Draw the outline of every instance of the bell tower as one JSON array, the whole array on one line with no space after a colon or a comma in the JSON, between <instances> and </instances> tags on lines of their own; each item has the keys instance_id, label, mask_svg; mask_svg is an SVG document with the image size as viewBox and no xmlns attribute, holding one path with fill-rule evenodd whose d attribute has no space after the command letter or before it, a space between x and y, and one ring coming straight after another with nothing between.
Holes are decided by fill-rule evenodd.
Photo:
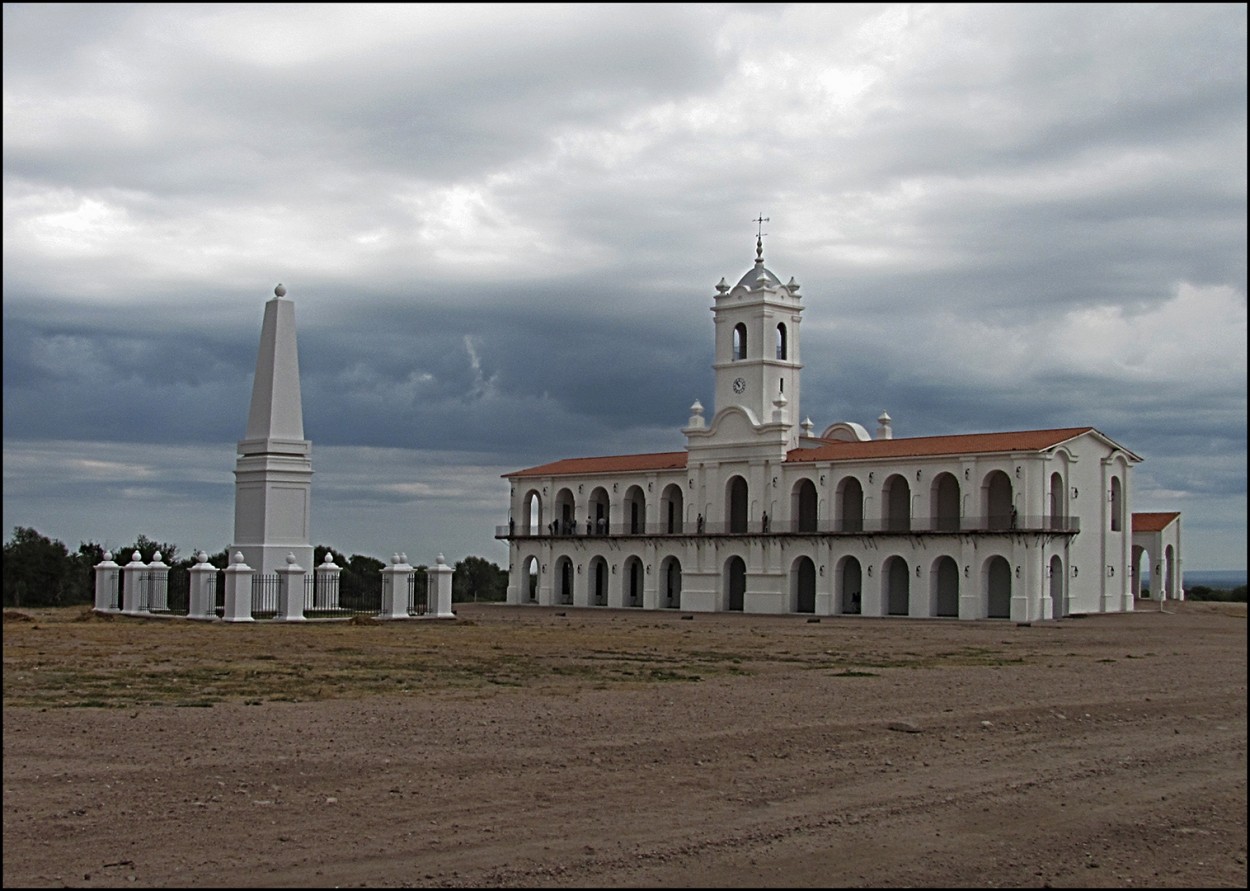
<instances>
[{"instance_id":1,"label":"bell tower","mask_svg":"<svg viewBox=\"0 0 1250 891\"><path fill-rule=\"evenodd\" d=\"M723 440L716 432L727 412L739 415L742 420L732 424L741 439L745 421L752 431L747 440L773 442L784 450L797 447L800 431L800 334L802 306L798 283L792 278L786 285L764 265L761 216L754 264L732 288L723 277L717 285L713 306L714 330L715 413L708 428L687 428L688 438Z\"/></svg>"}]
</instances>

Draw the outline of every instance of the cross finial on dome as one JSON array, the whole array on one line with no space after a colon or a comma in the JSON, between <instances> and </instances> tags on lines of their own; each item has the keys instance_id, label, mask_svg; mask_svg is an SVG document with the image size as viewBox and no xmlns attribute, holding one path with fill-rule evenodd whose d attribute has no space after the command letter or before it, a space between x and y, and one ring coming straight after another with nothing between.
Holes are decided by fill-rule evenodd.
<instances>
[{"instance_id":1,"label":"cross finial on dome","mask_svg":"<svg viewBox=\"0 0 1250 891\"><path fill-rule=\"evenodd\" d=\"M761 212L760 216L753 220L758 223L757 236L757 253L756 264L763 264L762 239L762 226L763 222L770 221L770 218L763 217Z\"/></svg>"}]
</instances>

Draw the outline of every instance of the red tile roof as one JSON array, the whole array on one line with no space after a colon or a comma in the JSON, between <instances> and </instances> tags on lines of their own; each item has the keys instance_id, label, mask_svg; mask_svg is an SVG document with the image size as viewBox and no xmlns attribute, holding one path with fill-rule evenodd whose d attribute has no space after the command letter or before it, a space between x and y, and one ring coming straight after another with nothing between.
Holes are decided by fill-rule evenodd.
<instances>
[{"instance_id":1,"label":"red tile roof","mask_svg":"<svg viewBox=\"0 0 1250 891\"><path fill-rule=\"evenodd\" d=\"M1177 518L1180 517L1180 512L1144 512L1132 514L1132 532L1156 532L1161 531Z\"/></svg>"},{"instance_id":2,"label":"red tile roof","mask_svg":"<svg viewBox=\"0 0 1250 891\"><path fill-rule=\"evenodd\" d=\"M794 449L787 453L787 463L867 459L889 459L954 455L1041 451L1061 444L1091 431L1113 446L1117 445L1092 427L1067 428L997 433L968 434L861 441L827 441L816 447ZM687 467L687 451L564 459L505 474L503 478L576 475L677 469ZM1142 460L1130 452L1132 459Z\"/></svg>"},{"instance_id":3,"label":"red tile roof","mask_svg":"<svg viewBox=\"0 0 1250 891\"><path fill-rule=\"evenodd\" d=\"M538 466L505 474L504 478L543 476L561 476L579 474L598 474L637 471L662 470L684 468L687 462L687 452L674 452L564 459Z\"/></svg>"},{"instance_id":4,"label":"red tile roof","mask_svg":"<svg viewBox=\"0 0 1250 891\"><path fill-rule=\"evenodd\" d=\"M1089 432L1098 433L1092 426L997 433L968 434L861 441L828 441L826 445L792 450L787 455L787 462L807 462L858 459L928 457L950 455L1039 451L1056 446Z\"/></svg>"}]
</instances>

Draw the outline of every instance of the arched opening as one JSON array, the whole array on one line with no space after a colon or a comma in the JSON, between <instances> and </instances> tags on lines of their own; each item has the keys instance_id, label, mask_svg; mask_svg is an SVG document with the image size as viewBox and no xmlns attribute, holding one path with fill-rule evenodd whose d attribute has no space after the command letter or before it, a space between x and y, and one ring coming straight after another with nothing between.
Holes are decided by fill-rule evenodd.
<instances>
[{"instance_id":1,"label":"arched opening","mask_svg":"<svg viewBox=\"0 0 1250 891\"><path fill-rule=\"evenodd\" d=\"M855 557L846 557L840 563L838 577L839 599L838 597L839 613L847 615L860 615L862 607L862 566Z\"/></svg>"},{"instance_id":2,"label":"arched opening","mask_svg":"<svg viewBox=\"0 0 1250 891\"><path fill-rule=\"evenodd\" d=\"M556 515L551 524L550 533L554 535L569 535L574 533L576 520L574 514L575 504L572 492L565 487L557 493L556 502Z\"/></svg>"},{"instance_id":3,"label":"arched opening","mask_svg":"<svg viewBox=\"0 0 1250 891\"><path fill-rule=\"evenodd\" d=\"M805 556L801 556L794 562L791 572L791 610L800 613L815 613L816 585L816 570L813 561Z\"/></svg>"},{"instance_id":4,"label":"arched opening","mask_svg":"<svg viewBox=\"0 0 1250 891\"><path fill-rule=\"evenodd\" d=\"M937 531L960 531L960 487L955 475L944 471L935 477L931 489L931 499L933 514L933 529Z\"/></svg>"},{"instance_id":5,"label":"arched opening","mask_svg":"<svg viewBox=\"0 0 1250 891\"><path fill-rule=\"evenodd\" d=\"M625 587L623 600L625 607L643 607L643 587L644 567L642 561L637 557L631 557L625 561L625 574L624 581Z\"/></svg>"},{"instance_id":6,"label":"arched opening","mask_svg":"<svg viewBox=\"0 0 1250 891\"><path fill-rule=\"evenodd\" d=\"M542 528L541 509L541 497L538 491L532 489L525 494L521 534L528 536L538 534Z\"/></svg>"},{"instance_id":7,"label":"arched opening","mask_svg":"<svg viewBox=\"0 0 1250 891\"><path fill-rule=\"evenodd\" d=\"M787 330L784 323L778 323L776 333L776 359L781 360L786 360L788 351L787 342Z\"/></svg>"},{"instance_id":8,"label":"arched opening","mask_svg":"<svg viewBox=\"0 0 1250 891\"><path fill-rule=\"evenodd\" d=\"M887 615L894 616L905 616L909 614L910 589L910 575L907 562L901 557L895 556L888 559L885 565L885 575L887 587Z\"/></svg>"},{"instance_id":9,"label":"arched opening","mask_svg":"<svg viewBox=\"0 0 1250 891\"><path fill-rule=\"evenodd\" d=\"M959 577L958 564L949 556L942 556L935 562L932 575L933 593L933 616L957 618L959 613Z\"/></svg>"},{"instance_id":10,"label":"arched opening","mask_svg":"<svg viewBox=\"0 0 1250 891\"><path fill-rule=\"evenodd\" d=\"M817 528L817 492L814 483L809 479L801 479L795 487L792 496L793 502L791 512L795 520L795 532L815 532Z\"/></svg>"},{"instance_id":11,"label":"arched opening","mask_svg":"<svg viewBox=\"0 0 1250 891\"><path fill-rule=\"evenodd\" d=\"M732 341L732 360L736 361L746 359L747 355L747 331L745 323L739 323L733 328Z\"/></svg>"},{"instance_id":12,"label":"arched opening","mask_svg":"<svg viewBox=\"0 0 1250 891\"><path fill-rule=\"evenodd\" d=\"M640 486L631 486L626 493L624 502L625 516L625 528L629 534L641 534L645 532L646 503L645 494Z\"/></svg>"},{"instance_id":13,"label":"arched opening","mask_svg":"<svg viewBox=\"0 0 1250 891\"><path fill-rule=\"evenodd\" d=\"M586 534L605 535L609 533L610 511L610 500L606 489L602 487L595 487L592 491L588 500L588 513Z\"/></svg>"},{"instance_id":14,"label":"arched opening","mask_svg":"<svg viewBox=\"0 0 1250 891\"><path fill-rule=\"evenodd\" d=\"M727 488L727 496L726 515L729 520L729 533L747 533L748 501L748 489L746 480L740 476L735 476L729 480Z\"/></svg>"},{"instance_id":15,"label":"arched opening","mask_svg":"<svg viewBox=\"0 0 1250 891\"><path fill-rule=\"evenodd\" d=\"M557 574L559 581L558 602L562 605L571 605L573 601L574 582L572 561L567 557L561 557L557 564Z\"/></svg>"},{"instance_id":16,"label":"arched opening","mask_svg":"<svg viewBox=\"0 0 1250 891\"><path fill-rule=\"evenodd\" d=\"M674 557L667 557L661 564L661 570L664 586L664 593L661 603L666 608L680 608L682 583L681 566L679 560Z\"/></svg>"},{"instance_id":17,"label":"arched opening","mask_svg":"<svg viewBox=\"0 0 1250 891\"><path fill-rule=\"evenodd\" d=\"M1134 598L1142 598L1149 599L1153 593L1157 593L1159 589L1158 580L1152 573L1148 585L1143 588L1143 576L1141 570L1141 564L1144 557L1148 564L1149 556L1146 550L1140 546L1134 545L1131 550L1131 555L1128 569L1130 576L1130 590Z\"/></svg>"},{"instance_id":18,"label":"arched opening","mask_svg":"<svg viewBox=\"0 0 1250 891\"><path fill-rule=\"evenodd\" d=\"M845 616L858 616L863 609L864 568L855 557L843 557L838 565L838 601L836 601L835 612Z\"/></svg>"},{"instance_id":19,"label":"arched opening","mask_svg":"<svg viewBox=\"0 0 1250 891\"><path fill-rule=\"evenodd\" d=\"M1123 500L1121 483L1119 477L1112 477L1110 489L1110 530L1114 532L1123 531Z\"/></svg>"},{"instance_id":20,"label":"arched opening","mask_svg":"<svg viewBox=\"0 0 1250 891\"><path fill-rule=\"evenodd\" d=\"M593 557L590 563L590 579L591 583L590 598L590 604L594 606L606 606L608 594L608 568L606 560L602 557Z\"/></svg>"},{"instance_id":21,"label":"arched opening","mask_svg":"<svg viewBox=\"0 0 1250 891\"><path fill-rule=\"evenodd\" d=\"M910 531L910 518L911 499L910 486L906 478L898 474L893 474L886 480L883 488L884 528L889 531Z\"/></svg>"},{"instance_id":22,"label":"arched opening","mask_svg":"<svg viewBox=\"0 0 1250 891\"><path fill-rule=\"evenodd\" d=\"M735 555L726 560L724 575L725 608L730 611L743 611L746 587L746 566L742 558Z\"/></svg>"},{"instance_id":23,"label":"arched opening","mask_svg":"<svg viewBox=\"0 0 1250 891\"><path fill-rule=\"evenodd\" d=\"M676 484L669 484L663 491L661 498L661 511L665 532L669 534L681 533L683 529L684 496L681 487Z\"/></svg>"},{"instance_id":24,"label":"arched opening","mask_svg":"<svg viewBox=\"0 0 1250 891\"><path fill-rule=\"evenodd\" d=\"M1052 605L1052 618L1058 619L1067 615L1066 601L1063 593L1065 574L1062 559L1057 555L1053 555L1049 563L1049 595Z\"/></svg>"},{"instance_id":25,"label":"arched opening","mask_svg":"<svg viewBox=\"0 0 1250 891\"><path fill-rule=\"evenodd\" d=\"M987 561L986 580L987 614L989 618L1010 618L1011 594L1012 583L1010 566L1004 557L995 555Z\"/></svg>"},{"instance_id":26,"label":"arched opening","mask_svg":"<svg viewBox=\"0 0 1250 891\"><path fill-rule=\"evenodd\" d=\"M1010 479L1005 472L999 470L992 472L987 476L983 487L986 522L986 528L992 530L1005 530L1014 527L1013 487Z\"/></svg>"},{"instance_id":27,"label":"arched opening","mask_svg":"<svg viewBox=\"0 0 1250 891\"><path fill-rule=\"evenodd\" d=\"M1152 583L1159 587L1162 599L1177 599L1179 587L1175 562L1174 548L1170 545L1165 548L1161 577L1159 582L1154 582L1152 577Z\"/></svg>"},{"instance_id":28,"label":"arched opening","mask_svg":"<svg viewBox=\"0 0 1250 891\"><path fill-rule=\"evenodd\" d=\"M1049 503L1049 525L1051 529L1060 530L1065 529L1067 525L1066 489L1061 474L1057 472L1051 474L1050 480Z\"/></svg>"},{"instance_id":29,"label":"arched opening","mask_svg":"<svg viewBox=\"0 0 1250 891\"><path fill-rule=\"evenodd\" d=\"M838 530L845 532L858 532L863 531L864 506L864 498L862 486L858 479L850 477L840 482L838 495L839 515Z\"/></svg>"},{"instance_id":30,"label":"arched opening","mask_svg":"<svg viewBox=\"0 0 1250 891\"><path fill-rule=\"evenodd\" d=\"M525 602L536 603L538 598L539 564L536 557L530 556L524 561L522 577L524 586L522 596Z\"/></svg>"}]
</instances>

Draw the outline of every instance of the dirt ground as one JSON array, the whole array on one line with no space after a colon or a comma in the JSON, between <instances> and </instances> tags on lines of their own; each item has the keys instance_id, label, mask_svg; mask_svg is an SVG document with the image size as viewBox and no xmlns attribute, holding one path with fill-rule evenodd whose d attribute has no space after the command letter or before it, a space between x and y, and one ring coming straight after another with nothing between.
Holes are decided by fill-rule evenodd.
<instances>
[{"instance_id":1,"label":"dirt ground","mask_svg":"<svg viewBox=\"0 0 1250 891\"><path fill-rule=\"evenodd\" d=\"M1247 883L1246 605L1142 603L1137 613L1034 622L768 617L458 604L456 621L236 625L94 617L81 611L27 611L4 621L3 886L422 886L1245 887Z\"/></svg>"}]
</instances>

